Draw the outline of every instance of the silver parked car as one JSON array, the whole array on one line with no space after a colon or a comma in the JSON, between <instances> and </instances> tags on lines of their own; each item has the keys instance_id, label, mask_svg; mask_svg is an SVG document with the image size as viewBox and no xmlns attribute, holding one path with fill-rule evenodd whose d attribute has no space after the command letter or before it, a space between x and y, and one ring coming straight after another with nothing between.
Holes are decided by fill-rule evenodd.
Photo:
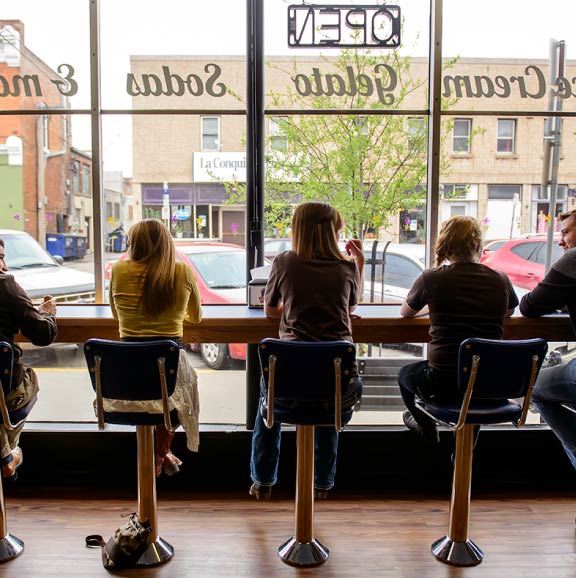
<instances>
[{"instance_id":1,"label":"silver parked car","mask_svg":"<svg viewBox=\"0 0 576 578\"><path fill-rule=\"evenodd\" d=\"M8 271L28 294L35 305L43 301L43 295L52 295L57 303L70 303L93 302L95 294L95 284L93 274L68 267L62 267L62 259L55 258L46 251L35 239L25 232L7 229L0 229L0 238L4 241Z\"/></svg>"}]
</instances>

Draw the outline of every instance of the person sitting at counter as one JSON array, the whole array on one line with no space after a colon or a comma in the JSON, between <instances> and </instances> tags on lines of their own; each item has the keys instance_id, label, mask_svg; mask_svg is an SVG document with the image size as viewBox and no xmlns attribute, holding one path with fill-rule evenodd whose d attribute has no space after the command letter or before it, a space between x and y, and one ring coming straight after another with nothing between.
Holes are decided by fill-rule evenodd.
<instances>
[{"instance_id":1,"label":"person sitting at counter","mask_svg":"<svg viewBox=\"0 0 576 578\"><path fill-rule=\"evenodd\" d=\"M350 257L343 255L338 246L338 235L343 226L342 217L336 209L324 202L304 202L295 209L292 221L292 250L278 254L274 259L265 292L264 307L266 316L280 319L279 339L303 341L330 341L343 340L352 341L351 314L358 302L364 266L364 257L360 240L349 240L346 245L346 251ZM252 439L250 467L252 482L249 493L260 500L269 500L273 486L277 480L281 433L281 424L276 422L271 429L267 428L261 415L257 412ZM315 428L316 443L314 483L316 498L324 499L334 484L338 442L338 433L335 427L323 426ZM361 390L360 378L356 374L352 390Z\"/></svg>"},{"instance_id":2,"label":"person sitting at counter","mask_svg":"<svg viewBox=\"0 0 576 578\"><path fill-rule=\"evenodd\" d=\"M564 254L551 268L542 281L530 292L523 297L520 303L520 312L527 317L535 317L556 312L560 310L568 310L572 326L576 332L576 209L559 215L558 219L562 224L560 240L558 244L563 248ZM572 359L566 363L542 369L535 384L532 396L532 403L559 439L574 468L576 468L576 414L562 404L576 406L576 360Z\"/></svg>"},{"instance_id":3,"label":"person sitting at counter","mask_svg":"<svg viewBox=\"0 0 576 578\"><path fill-rule=\"evenodd\" d=\"M13 348L12 389L5 398L6 405L9 411L15 410L29 403L37 394L39 389L37 376L33 369L21 363L22 350L14 341L15 336L20 332L35 345L43 346L51 344L57 336L57 327L55 316L57 309L51 296L45 296L44 301L36 309L22 287L7 272L4 241L0 238L0 339L11 344ZM0 460L2 468L2 477L14 482L17 477L17 470L23 462L23 455L19 442L24 423L10 431L0 424Z\"/></svg>"},{"instance_id":4,"label":"person sitting at counter","mask_svg":"<svg viewBox=\"0 0 576 578\"><path fill-rule=\"evenodd\" d=\"M482 234L477 221L471 217L459 216L449 220L442 225L435 247L436 266L423 272L415 281L401 307L401 316L406 317L429 314L431 339L428 349L428 359L401 367L398 377L401 394L407 409L402 415L405 425L431 443L438 443L439 437L435 421L417 408L414 401L416 393L424 399L447 401L460 401L462 397L457 386L457 371L458 351L461 341L471 337L502 339L504 318L511 315L518 304L518 300L510 281L504 273L495 271L479 262L482 246Z\"/></svg>"},{"instance_id":5,"label":"person sitting at counter","mask_svg":"<svg viewBox=\"0 0 576 578\"><path fill-rule=\"evenodd\" d=\"M177 262L174 244L169 230L161 221L154 219L145 219L130 228L128 235L128 259L116 261L112 268L109 292L109 301L114 318L119 320L120 339L129 341L163 339L173 339L182 345L183 322L200 323L202 316L200 297L195 278L191 269L181 262ZM186 433L188 450L197 451L199 443L199 403L197 387L197 375L186 352L180 351L176 388L172 397L180 422ZM170 475L177 473L182 463L169 449L174 435L161 425L156 425L156 473ZM133 401L129 402L105 400L105 411L123 411L127 404L139 404L144 402ZM162 413L161 400L155 409Z\"/></svg>"}]
</instances>

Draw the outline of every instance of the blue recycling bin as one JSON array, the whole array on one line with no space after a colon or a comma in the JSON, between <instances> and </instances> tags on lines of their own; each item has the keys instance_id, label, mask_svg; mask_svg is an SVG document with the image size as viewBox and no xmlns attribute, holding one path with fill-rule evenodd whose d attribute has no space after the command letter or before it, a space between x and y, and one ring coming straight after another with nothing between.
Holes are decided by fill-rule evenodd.
<instances>
[{"instance_id":1,"label":"blue recycling bin","mask_svg":"<svg viewBox=\"0 0 576 578\"><path fill-rule=\"evenodd\" d=\"M106 250L112 252L125 252L127 248L127 236L123 229L116 229L107 235L107 243Z\"/></svg>"},{"instance_id":2,"label":"blue recycling bin","mask_svg":"<svg viewBox=\"0 0 576 578\"><path fill-rule=\"evenodd\" d=\"M64 257L65 247L65 234L54 234L46 234L46 248L49 253L54 256L58 255L59 256Z\"/></svg>"},{"instance_id":3,"label":"blue recycling bin","mask_svg":"<svg viewBox=\"0 0 576 578\"><path fill-rule=\"evenodd\" d=\"M64 251L63 255L62 255L64 259L75 259L76 244L75 240L76 238L75 236L67 234L63 235L64 239Z\"/></svg>"},{"instance_id":4,"label":"blue recycling bin","mask_svg":"<svg viewBox=\"0 0 576 578\"><path fill-rule=\"evenodd\" d=\"M87 238L80 236L76 236L74 246L74 257L77 259L83 259L85 256L87 248Z\"/></svg>"}]
</instances>

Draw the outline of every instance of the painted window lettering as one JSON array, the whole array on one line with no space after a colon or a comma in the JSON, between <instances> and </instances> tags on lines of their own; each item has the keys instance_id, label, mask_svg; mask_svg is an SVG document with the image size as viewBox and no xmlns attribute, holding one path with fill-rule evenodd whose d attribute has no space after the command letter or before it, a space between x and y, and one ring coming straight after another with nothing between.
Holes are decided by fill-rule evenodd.
<instances>
[{"instance_id":1,"label":"painted window lettering","mask_svg":"<svg viewBox=\"0 0 576 578\"><path fill-rule=\"evenodd\" d=\"M127 93L131 96L182 96L186 91L193 96L201 96L206 92L209 96L222 97L228 92L225 84L217 81L220 77L222 72L221 67L213 63L209 63L204 66L204 72L208 74L205 80L198 74L189 74L184 78L178 74L170 72L170 66L162 66L162 75L151 73L141 74L138 79L133 73L127 74L126 85Z\"/></svg>"}]
</instances>

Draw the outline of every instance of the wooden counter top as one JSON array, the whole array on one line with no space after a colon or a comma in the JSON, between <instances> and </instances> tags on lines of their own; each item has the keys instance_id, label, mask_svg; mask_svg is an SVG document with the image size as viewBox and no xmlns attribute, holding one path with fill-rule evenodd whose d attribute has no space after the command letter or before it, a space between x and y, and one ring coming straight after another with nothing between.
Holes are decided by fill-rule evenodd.
<instances>
[{"instance_id":1,"label":"wooden counter top","mask_svg":"<svg viewBox=\"0 0 576 578\"><path fill-rule=\"evenodd\" d=\"M244 305L203 305L203 321L199 325L185 324L184 342L257 343L265 337L276 337L278 333L278 321L266 318L262 309L251 309ZM362 318L353 320L353 336L356 343L379 343L428 342L428 317L405 319L399 316L399 305L361 305L356 311ZM58 342L80 343L91 337L118 339L118 323L113 319L109 305L58 305ZM505 339L516 339L542 337L550 341L569 341L574 339L569 317L565 315L553 315L532 319L522 317L518 315L505 320Z\"/></svg>"}]
</instances>

